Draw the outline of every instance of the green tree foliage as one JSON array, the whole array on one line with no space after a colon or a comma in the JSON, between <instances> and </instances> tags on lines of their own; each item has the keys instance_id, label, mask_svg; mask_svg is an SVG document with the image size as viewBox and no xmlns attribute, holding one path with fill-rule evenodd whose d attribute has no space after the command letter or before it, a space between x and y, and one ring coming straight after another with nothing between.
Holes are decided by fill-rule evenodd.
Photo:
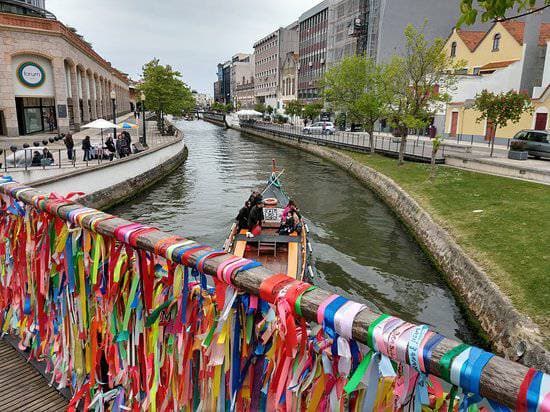
<instances>
[{"instance_id":1,"label":"green tree foliage","mask_svg":"<svg viewBox=\"0 0 550 412\"><path fill-rule=\"evenodd\" d=\"M191 91L181 79L181 73L172 69L171 65L161 65L158 59L154 59L144 65L142 74L143 82L139 85L138 89L144 92L146 99L146 108L162 116L164 114L180 115L184 112L192 111L195 107L195 101Z\"/></svg>"},{"instance_id":2,"label":"green tree foliage","mask_svg":"<svg viewBox=\"0 0 550 412\"><path fill-rule=\"evenodd\" d=\"M254 106L254 110L263 114L266 112L266 108L265 104L261 103L256 103Z\"/></svg>"},{"instance_id":3,"label":"green tree foliage","mask_svg":"<svg viewBox=\"0 0 550 412\"><path fill-rule=\"evenodd\" d=\"M471 25L475 23L478 18L483 22L492 21L507 20L512 19L541 10L550 6L550 0L460 0L460 9L461 15L457 23L458 28L463 24ZM506 14L511 11L518 14L510 16Z\"/></svg>"},{"instance_id":4,"label":"green tree foliage","mask_svg":"<svg viewBox=\"0 0 550 412\"><path fill-rule=\"evenodd\" d=\"M338 64L330 68L325 74L322 84L325 98L335 109L346 113L349 121L361 124L369 135L371 150L374 154L374 127L376 122L386 115L391 98L391 88L386 86L386 66L378 66L374 60L365 58L361 56L351 56L345 58Z\"/></svg>"},{"instance_id":5,"label":"green tree foliage","mask_svg":"<svg viewBox=\"0 0 550 412\"><path fill-rule=\"evenodd\" d=\"M309 119L313 121L315 119L319 116L323 108L323 104L321 103L313 102L315 103L311 103L304 105L303 112L302 111L304 119Z\"/></svg>"},{"instance_id":6,"label":"green tree foliage","mask_svg":"<svg viewBox=\"0 0 550 412\"><path fill-rule=\"evenodd\" d=\"M211 106L211 110L218 112L225 112L226 108L225 104L218 102L214 102Z\"/></svg>"},{"instance_id":7,"label":"green tree foliage","mask_svg":"<svg viewBox=\"0 0 550 412\"><path fill-rule=\"evenodd\" d=\"M462 61L453 62L443 49L445 41L438 37L432 42L427 41L424 34L425 24L419 29L409 24L404 32L405 40L405 47L403 55L394 57L384 72L387 87L389 88L392 102L388 108L388 120L394 128L394 135L401 137L399 152L399 165L403 164L407 136L409 129L420 129L426 126L438 110L443 110L444 106L450 99L449 91L451 91L456 83L456 78L447 74L447 70L453 70L464 65Z\"/></svg>"},{"instance_id":8,"label":"green tree foliage","mask_svg":"<svg viewBox=\"0 0 550 412\"><path fill-rule=\"evenodd\" d=\"M303 104L301 101L297 100L292 100L287 103L285 107L285 113L290 116L301 116L302 112Z\"/></svg>"},{"instance_id":9,"label":"green tree foliage","mask_svg":"<svg viewBox=\"0 0 550 412\"><path fill-rule=\"evenodd\" d=\"M271 115L273 113L274 109L272 106L268 105L266 109L266 112Z\"/></svg>"},{"instance_id":10,"label":"green tree foliage","mask_svg":"<svg viewBox=\"0 0 550 412\"><path fill-rule=\"evenodd\" d=\"M478 123L484 120L492 124L496 131L500 127L505 127L509 122L518 123L523 113L527 111L532 111L532 106L531 99L526 95L522 93L518 93L512 90L505 93L497 94L484 90L476 96L473 108L481 113L477 120ZM493 154L495 132L491 140L491 157Z\"/></svg>"}]
</instances>

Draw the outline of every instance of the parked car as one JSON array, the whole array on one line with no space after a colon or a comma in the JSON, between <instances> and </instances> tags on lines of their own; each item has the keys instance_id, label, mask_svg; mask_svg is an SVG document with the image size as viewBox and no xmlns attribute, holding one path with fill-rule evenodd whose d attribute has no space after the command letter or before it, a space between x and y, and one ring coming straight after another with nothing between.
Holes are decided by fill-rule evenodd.
<instances>
[{"instance_id":1,"label":"parked car","mask_svg":"<svg viewBox=\"0 0 550 412\"><path fill-rule=\"evenodd\" d=\"M550 131L546 130L522 130L513 137L512 142L521 142L529 155L537 158L541 157L545 157L550 158Z\"/></svg>"},{"instance_id":2,"label":"parked car","mask_svg":"<svg viewBox=\"0 0 550 412\"><path fill-rule=\"evenodd\" d=\"M334 124L331 122L326 121L322 122L316 122L303 128L303 133L308 134L334 134L335 130L336 130Z\"/></svg>"}]
</instances>

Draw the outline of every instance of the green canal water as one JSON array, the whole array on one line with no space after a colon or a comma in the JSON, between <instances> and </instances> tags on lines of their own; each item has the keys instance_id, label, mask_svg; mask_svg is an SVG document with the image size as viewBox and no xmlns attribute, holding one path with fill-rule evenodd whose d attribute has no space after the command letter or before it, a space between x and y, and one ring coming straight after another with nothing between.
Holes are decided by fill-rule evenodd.
<instances>
[{"instance_id":1,"label":"green canal water","mask_svg":"<svg viewBox=\"0 0 550 412\"><path fill-rule=\"evenodd\" d=\"M392 212L376 195L340 169L328 162L298 150L222 128L202 121L180 122L189 150L188 160L168 177L126 203L110 211L125 218L156 226L165 231L184 236L215 246L222 246L239 208L252 190L264 184L271 170L271 160L276 159L278 167L285 169L282 181L286 192L296 200L309 225L317 274L314 284L358 301L372 302L385 312L400 316L406 320L427 324L449 337L455 337L470 343L477 343L476 335L469 327L448 286L425 254Z\"/></svg>"}]
</instances>

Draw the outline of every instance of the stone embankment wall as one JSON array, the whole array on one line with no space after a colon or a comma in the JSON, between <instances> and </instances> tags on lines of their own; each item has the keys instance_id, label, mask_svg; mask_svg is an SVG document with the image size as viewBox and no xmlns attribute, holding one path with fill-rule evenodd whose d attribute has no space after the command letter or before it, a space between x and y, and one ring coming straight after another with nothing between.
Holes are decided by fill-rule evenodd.
<instances>
[{"instance_id":1,"label":"stone embankment wall","mask_svg":"<svg viewBox=\"0 0 550 412\"><path fill-rule=\"evenodd\" d=\"M542 336L538 328L529 318L518 311L479 265L473 261L447 232L406 192L390 178L340 152L312 144L276 137L268 133L251 130L247 133L298 148L328 160L345 170L379 195L410 229L415 237L427 251L463 303L477 320L495 350L508 358L550 373L550 353L545 349ZM517 355L518 347L526 346L521 357Z\"/></svg>"},{"instance_id":2,"label":"stone embankment wall","mask_svg":"<svg viewBox=\"0 0 550 412\"><path fill-rule=\"evenodd\" d=\"M223 114L210 112L207 112L203 113L203 120L215 124L219 126L227 127L226 120L226 116Z\"/></svg>"}]
</instances>

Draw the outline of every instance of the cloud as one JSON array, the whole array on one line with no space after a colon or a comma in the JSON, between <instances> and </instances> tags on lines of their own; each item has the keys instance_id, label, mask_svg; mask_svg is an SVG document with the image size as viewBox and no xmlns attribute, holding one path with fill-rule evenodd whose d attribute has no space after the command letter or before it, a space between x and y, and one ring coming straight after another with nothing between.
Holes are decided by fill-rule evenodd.
<instances>
[{"instance_id":1,"label":"cloud","mask_svg":"<svg viewBox=\"0 0 550 412\"><path fill-rule=\"evenodd\" d=\"M46 7L64 23L77 29L102 57L111 62L117 68L129 74L133 78L139 78L142 65L153 57L160 58L162 63L170 64L182 73L185 81L194 89L212 94L212 84L216 78L216 64L239 52L251 52L253 43L277 28L297 20L300 14L318 2L310 0L284 0L270 1L236 0L232 1L212 0L169 0L152 2L143 0L98 0L92 1L46 0Z\"/></svg>"}]
</instances>

